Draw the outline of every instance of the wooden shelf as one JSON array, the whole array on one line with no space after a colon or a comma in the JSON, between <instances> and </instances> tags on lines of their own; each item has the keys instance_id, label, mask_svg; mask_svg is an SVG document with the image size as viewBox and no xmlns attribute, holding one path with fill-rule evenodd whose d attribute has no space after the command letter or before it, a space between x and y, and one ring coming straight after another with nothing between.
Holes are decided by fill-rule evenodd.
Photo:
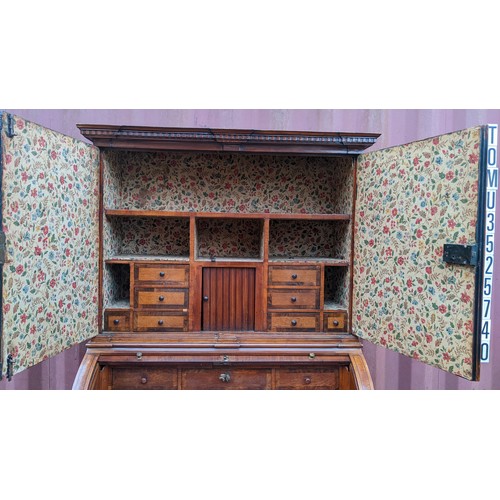
<instances>
[{"instance_id":1,"label":"wooden shelf","mask_svg":"<svg viewBox=\"0 0 500 500\"><path fill-rule=\"evenodd\" d=\"M149 210L124 210L106 209L104 214L108 217L145 217L168 218L188 218L192 216L199 218L225 218L248 219L292 220L329 220L350 221L353 217L349 214L330 214L276 213L231 213L209 212L195 212L173 211Z\"/></svg>"},{"instance_id":2,"label":"wooden shelf","mask_svg":"<svg viewBox=\"0 0 500 500\"><path fill-rule=\"evenodd\" d=\"M105 259L105 263L110 264L119 263L123 263L139 261L176 261L189 262L189 256L180 256L158 255L121 255L115 255L109 259Z\"/></svg>"},{"instance_id":3,"label":"wooden shelf","mask_svg":"<svg viewBox=\"0 0 500 500\"><path fill-rule=\"evenodd\" d=\"M324 304L324 311L347 311L347 307L344 305L334 302L335 301L325 299Z\"/></svg>"},{"instance_id":4,"label":"wooden shelf","mask_svg":"<svg viewBox=\"0 0 500 500\"><path fill-rule=\"evenodd\" d=\"M312 264L323 263L328 266L349 267L349 261L342 259L324 258L320 258L310 257L312 258L304 257L296 258L274 257L269 257L268 262L274 264L287 264L292 263L303 264L307 264L314 263Z\"/></svg>"}]
</instances>

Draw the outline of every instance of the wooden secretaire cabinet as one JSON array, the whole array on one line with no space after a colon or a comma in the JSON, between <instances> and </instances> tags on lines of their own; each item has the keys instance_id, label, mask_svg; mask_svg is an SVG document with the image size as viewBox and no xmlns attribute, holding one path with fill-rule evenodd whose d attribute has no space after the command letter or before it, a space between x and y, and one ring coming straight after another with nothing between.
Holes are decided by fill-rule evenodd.
<instances>
[{"instance_id":1,"label":"wooden secretaire cabinet","mask_svg":"<svg viewBox=\"0 0 500 500\"><path fill-rule=\"evenodd\" d=\"M483 272L485 255L487 172L496 180L496 160L488 165L487 144L496 145L496 127L479 127L372 153L361 153L376 142L377 134L360 134L163 128L78 125L91 146L11 115L1 115L3 247L1 374L8 377L83 340L91 339L74 384L75 389L369 389L373 386L362 352L361 339L369 340L471 380L479 378L483 318Z\"/></svg>"}]
</instances>

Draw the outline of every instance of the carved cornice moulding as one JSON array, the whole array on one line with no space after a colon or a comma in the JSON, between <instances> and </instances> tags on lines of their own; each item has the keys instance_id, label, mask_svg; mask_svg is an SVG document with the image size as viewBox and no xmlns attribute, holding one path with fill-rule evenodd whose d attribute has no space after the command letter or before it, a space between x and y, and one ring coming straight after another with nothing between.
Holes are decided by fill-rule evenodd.
<instances>
[{"instance_id":1,"label":"carved cornice moulding","mask_svg":"<svg viewBox=\"0 0 500 500\"><path fill-rule=\"evenodd\" d=\"M380 134L274 131L196 128L174 128L98 125L77 125L83 136L99 147L135 150L169 150L173 151L228 152L298 154L319 155L358 154L374 144Z\"/></svg>"}]
</instances>

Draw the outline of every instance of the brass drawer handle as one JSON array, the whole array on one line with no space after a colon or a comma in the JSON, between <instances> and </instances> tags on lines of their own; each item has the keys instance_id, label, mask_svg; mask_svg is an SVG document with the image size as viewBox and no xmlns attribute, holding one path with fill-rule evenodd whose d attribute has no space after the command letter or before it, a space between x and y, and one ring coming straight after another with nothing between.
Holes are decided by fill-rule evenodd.
<instances>
[{"instance_id":1,"label":"brass drawer handle","mask_svg":"<svg viewBox=\"0 0 500 500\"><path fill-rule=\"evenodd\" d=\"M114 325L119 325L120 321L117 319L116 319L113 321Z\"/></svg>"},{"instance_id":2,"label":"brass drawer handle","mask_svg":"<svg viewBox=\"0 0 500 500\"><path fill-rule=\"evenodd\" d=\"M159 296L159 301L162 302L163 302L165 298L163 297L165 296Z\"/></svg>"},{"instance_id":3,"label":"brass drawer handle","mask_svg":"<svg viewBox=\"0 0 500 500\"><path fill-rule=\"evenodd\" d=\"M292 320L291 323L292 326L296 326L297 324L297 320Z\"/></svg>"},{"instance_id":4,"label":"brass drawer handle","mask_svg":"<svg viewBox=\"0 0 500 500\"><path fill-rule=\"evenodd\" d=\"M223 373L219 375L219 379L221 382L228 383L230 381L231 377L229 373Z\"/></svg>"}]
</instances>

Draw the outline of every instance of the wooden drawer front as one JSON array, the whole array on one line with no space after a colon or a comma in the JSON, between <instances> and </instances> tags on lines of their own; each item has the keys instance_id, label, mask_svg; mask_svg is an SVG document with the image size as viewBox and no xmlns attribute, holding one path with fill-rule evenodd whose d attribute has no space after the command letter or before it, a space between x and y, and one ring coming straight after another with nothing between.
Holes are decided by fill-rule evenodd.
<instances>
[{"instance_id":1,"label":"wooden drawer front","mask_svg":"<svg viewBox=\"0 0 500 500\"><path fill-rule=\"evenodd\" d=\"M273 289L268 290L268 306L272 309L319 309L319 290L313 289L293 289L291 290Z\"/></svg>"},{"instance_id":2,"label":"wooden drawer front","mask_svg":"<svg viewBox=\"0 0 500 500\"><path fill-rule=\"evenodd\" d=\"M143 282L155 282L160 284L163 286L186 287L189 285L189 266L174 266L145 264L141 264L139 265L135 265L135 279L136 283Z\"/></svg>"},{"instance_id":3,"label":"wooden drawer front","mask_svg":"<svg viewBox=\"0 0 500 500\"><path fill-rule=\"evenodd\" d=\"M320 267L314 266L269 266L269 286L320 286Z\"/></svg>"},{"instance_id":4,"label":"wooden drawer front","mask_svg":"<svg viewBox=\"0 0 500 500\"><path fill-rule=\"evenodd\" d=\"M319 331L319 314L313 313L302 313L298 314L290 313L270 313L268 316L268 329L271 331Z\"/></svg>"},{"instance_id":5,"label":"wooden drawer front","mask_svg":"<svg viewBox=\"0 0 500 500\"><path fill-rule=\"evenodd\" d=\"M188 322L188 318L187 314L173 313L156 313L143 312L134 314L134 331L156 331L160 332L165 331L187 331Z\"/></svg>"},{"instance_id":6,"label":"wooden drawer front","mask_svg":"<svg viewBox=\"0 0 500 500\"><path fill-rule=\"evenodd\" d=\"M326 389L330 390L339 388L339 381L338 366L333 366L329 367L320 367L316 368L302 367L283 367L276 370L276 389Z\"/></svg>"},{"instance_id":7,"label":"wooden drawer front","mask_svg":"<svg viewBox=\"0 0 500 500\"><path fill-rule=\"evenodd\" d=\"M325 312L324 317L324 331L346 331L347 327L347 313L342 311L337 312Z\"/></svg>"},{"instance_id":8,"label":"wooden drawer front","mask_svg":"<svg viewBox=\"0 0 500 500\"><path fill-rule=\"evenodd\" d=\"M146 389L177 389L178 384L177 373L177 368L154 367L140 366L132 367L113 367L112 384L113 389L125 390Z\"/></svg>"},{"instance_id":9,"label":"wooden drawer front","mask_svg":"<svg viewBox=\"0 0 500 500\"><path fill-rule=\"evenodd\" d=\"M188 302L188 289L173 289L151 288L136 288L135 291L134 304L135 308L173 309L187 308Z\"/></svg>"},{"instance_id":10,"label":"wooden drawer front","mask_svg":"<svg viewBox=\"0 0 500 500\"><path fill-rule=\"evenodd\" d=\"M272 369L233 368L221 366L214 368L190 368L182 369L181 382L182 389L191 390L209 390L218 389L223 390L240 389L255 390L272 388Z\"/></svg>"},{"instance_id":11,"label":"wooden drawer front","mask_svg":"<svg viewBox=\"0 0 500 500\"><path fill-rule=\"evenodd\" d=\"M130 314L128 310L125 311L105 311L105 319L104 324L107 331L130 331Z\"/></svg>"}]
</instances>

